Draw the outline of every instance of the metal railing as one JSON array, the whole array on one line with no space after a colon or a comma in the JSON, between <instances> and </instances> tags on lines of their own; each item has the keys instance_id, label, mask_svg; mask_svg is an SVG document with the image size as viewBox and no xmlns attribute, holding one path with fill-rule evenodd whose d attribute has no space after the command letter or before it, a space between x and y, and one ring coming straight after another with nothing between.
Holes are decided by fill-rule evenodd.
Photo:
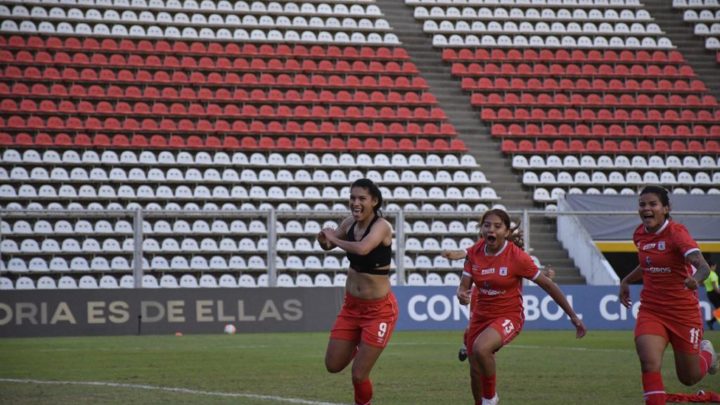
<instances>
[{"instance_id":1,"label":"metal railing","mask_svg":"<svg viewBox=\"0 0 720 405\"><path fill-rule=\"evenodd\" d=\"M320 211L306 210L294 211L273 209L269 210L171 211L141 210L130 210L0 210L0 220L23 219L29 220L48 219L67 219L71 218L84 219L132 218L133 228L133 248L132 271L135 288L141 288L144 273L143 264L143 221L158 218L245 218L264 219L266 224L268 248L266 253L268 285L275 287L278 273L276 264L277 250L276 244L278 236L277 221L285 219L339 219L350 215L349 211ZM395 244L394 255L398 286L405 284L406 269L404 265L406 233L405 224L406 219L457 220L480 220L482 213L462 211L384 211L382 215L393 223ZM586 216L611 215L637 215L637 211L569 211L547 212L543 210L511 210L507 212L516 220L519 219L523 232L526 251L531 251L532 238L530 224L531 217ZM719 212L672 212L677 216L720 216ZM468 236L476 237L477 233L467 232ZM5 236L0 233L0 241ZM0 260L4 252L0 250ZM29 236L33 234L23 234Z\"/></svg>"}]
</instances>

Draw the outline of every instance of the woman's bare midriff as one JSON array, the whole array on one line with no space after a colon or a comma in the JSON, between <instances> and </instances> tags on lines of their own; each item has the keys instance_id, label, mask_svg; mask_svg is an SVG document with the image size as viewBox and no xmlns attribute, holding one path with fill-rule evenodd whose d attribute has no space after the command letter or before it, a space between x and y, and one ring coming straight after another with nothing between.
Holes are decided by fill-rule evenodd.
<instances>
[{"instance_id":1,"label":"woman's bare midriff","mask_svg":"<svg viewBox=\"0 0 720 405\"><path fill-rule=\"evenodd\" d=\"M387 275L376 275L364 273L360 273L351 268L348 271L348 276L345 287L347 293L356 298L372 300L384 297L389 293L391 288L389 278Z\"/></svg>"}]
</instances>

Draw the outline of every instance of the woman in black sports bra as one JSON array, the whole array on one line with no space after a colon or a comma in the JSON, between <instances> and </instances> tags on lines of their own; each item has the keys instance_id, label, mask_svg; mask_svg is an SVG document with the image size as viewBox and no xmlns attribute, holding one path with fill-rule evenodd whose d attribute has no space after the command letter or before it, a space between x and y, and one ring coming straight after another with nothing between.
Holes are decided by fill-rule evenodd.
<instances>
[{"instance_id":1,"label":"woman in black sports bra","mask_svg":"<svg viewBox=\"0 0 720 405\"><path fill-rule=\"evenodd\" d=\"M372 398L372 386L369 375L375 363L390 339L398 317L397 303L390 287L389 274L391 260L392 228L389 222L382 218L379 211L382 204L382 196L377 186L370 179L359 179L352 184L349 204L352 215L344 220L337 229L325 228L318 234L317 239L323 249L328 250L338 247L345 250L350 263L345 289L345 298L343 306L331 331L325 359L326 369L332 373L341 372L352 360L352 378L356 404L369 404Z\"/></svg>"}]
</instances>

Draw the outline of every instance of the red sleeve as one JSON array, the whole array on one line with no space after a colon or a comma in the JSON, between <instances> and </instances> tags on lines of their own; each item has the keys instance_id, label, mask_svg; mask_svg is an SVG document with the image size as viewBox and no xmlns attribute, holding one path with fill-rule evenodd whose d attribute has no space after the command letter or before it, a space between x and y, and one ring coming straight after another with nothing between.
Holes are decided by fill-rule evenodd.
<instances>
[{"instance_id":1,"label":"red sleeve","mask_svg":"<svg viewBox=\"0 0 720 405\"><path fill-rule=\"evenodd\" d=\"M540 273L540 271L530 256L519 248L517 248L516 262L517 268L517 274L518 276L532 280L536 279Z\"/></svg>"},{"instance_id":2,"label":"red sleeve","mask_svg":"<svg viewBox=\"0 0 720 405\"><path fill-rule=\"evenodd\" d=\"M466 258L465 256L463 275L465 275L472 278L472 258L475 254L481 244L481 241L477 241L473 246L469 247L466 251Z\"/></svg>"},{"instance_id":3,"label":"red sleeve","mask_svg":"<svg viewBox=\"0 0 720 405\"><path fill-rule=\"evenodd\" d=\"M472 267L470 259L468 256L466 256L464 264L463 276L465 276L472 277L471 268Z\"/></svg>"},{"instance_id":4,"label":"red sleeve","mask_svg":"<svg viewBox=\"0 0 720 405\"><path fill-rule=\"evenodd\" d=\"M673 242L675 246L680 252L684 257L686 256L694 251L699 251L699 248L695 240L692 238L687 229L684 225L677 223L672 233Z\"/></svg>"}]
</instances>

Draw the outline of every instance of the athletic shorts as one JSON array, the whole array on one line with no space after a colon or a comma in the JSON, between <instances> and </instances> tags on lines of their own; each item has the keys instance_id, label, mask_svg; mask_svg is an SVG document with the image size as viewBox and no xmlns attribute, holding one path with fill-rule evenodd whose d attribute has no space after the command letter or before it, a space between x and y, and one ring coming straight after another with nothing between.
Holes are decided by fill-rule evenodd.
<instances>
[{"instance_id":1,"label":"athletic shorts","mask_svg":"<svg viewBox=\"0 0 720 405\"><path fill-rule=\"evenodd\" d=\"M697 316L687 319L683 319L675 318L671 319L648 310L643 311L641 305L638 315L634 332L635 338L642 335L656 335L664 337L672 346L674 351L691 354L695 354L699 353L699 345L703 338L703 325L699 310Z\"/></svg>"},{"instance_id":2,"label":"athletic shorts","mask_svg":"<svg viewBox=\"0 0 720 405\"><path fill-rule=\"evenodd\" d=\"M380 299L368 300L357 298L346 293L343 306L330 333L330 339L349 340L357 343L364 342L370 345L383 348L388 344L397 322L399 312L395 295L391 292L386 296Z\"/></svg>"},{"instance_id":3,"label":"athletic shorts","mask_svg":"<svg viewBox=\"0 0 720 405\"><path fill-rule=\"evenodd\" d=\"M466 340L465 343L467 349L468 355L471 355L473 350L473 344L479 335L488 327L495 329L501 337L502 341L502 346L506 345L512 341L521 331L523 324L523 318L514 316L503 317L488 319L476 319L476 317L472 317L465 335Z\"/></svg>"}]
</instances>

